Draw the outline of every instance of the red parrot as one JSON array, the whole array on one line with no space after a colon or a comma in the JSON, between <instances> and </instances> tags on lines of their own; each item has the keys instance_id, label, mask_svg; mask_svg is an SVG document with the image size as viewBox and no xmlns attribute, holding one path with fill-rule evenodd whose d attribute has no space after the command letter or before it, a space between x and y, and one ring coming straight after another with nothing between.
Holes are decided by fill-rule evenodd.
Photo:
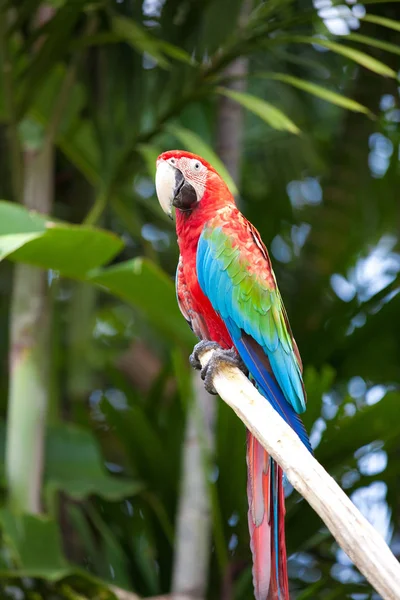
<instances>
[{"instance_id":1,"label":"red parrot","mask_svg":"<svg viewBox=\"0 0 400 600\"><path fill-rule=\"evenodd\" d=\"M201 368L197 353L205 347L213 347L224 360L240 366L260 392L296 432L311 452L307 434L298 415L305 410L306 396L302 378L302 365L300 355L292 333L267 250L254 226L240 213L226 184L210 164L198 156L184 151L175 150L162 153L157 160L156 188L159 201L164 211L171 216L173 205L176 209L176 228L180 255L176 277L178 306L199 340L190 359L192 366ZM289 593L284 524L285 509L282 470L248 431L247 437L248 497L249 504L248 519L253 559L253 581L256 600L289 600ZM211 375L214 362L212 358L202 375L208 390L214 394Z\"/></svg>"}]
</instances>

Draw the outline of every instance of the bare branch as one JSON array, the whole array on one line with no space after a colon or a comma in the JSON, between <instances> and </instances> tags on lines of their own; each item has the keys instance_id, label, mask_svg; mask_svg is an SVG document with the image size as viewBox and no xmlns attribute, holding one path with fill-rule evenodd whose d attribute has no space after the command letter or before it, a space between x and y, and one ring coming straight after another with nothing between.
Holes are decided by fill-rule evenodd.
<instances>
[{"instance_id":1,"label":"bare branch","mask_svg":"<svg viewBox=\"0 0 400 600\"><path fill-rule=\"evenodd\" d=\"M135 593L123 590L115 586L111 586L109 588L118 600L142 600L140 597L135 594ZM149 598L143 600L193 600L189 597L184 595L163 595L161 596L157 596Z\"/></svg>"},{"instance_id":2,"label":"bare branch","mask_svg":"<svg viewBox=\"0 0 400 600\"><path fill-rule=\"evenodd\" d=\"M304 446L297 435L255 388L240 370L222 362L214 373L213 385L221 397L236 413L246 426L284 470L287 477L293 486L309 503L322 519L341 547L384 600L398 600L400 596L400 565L380 535L362 515L334 480ZM199 357L204 367L211 358L213 351L207 351Z\"/></svg>"}]
</instances>

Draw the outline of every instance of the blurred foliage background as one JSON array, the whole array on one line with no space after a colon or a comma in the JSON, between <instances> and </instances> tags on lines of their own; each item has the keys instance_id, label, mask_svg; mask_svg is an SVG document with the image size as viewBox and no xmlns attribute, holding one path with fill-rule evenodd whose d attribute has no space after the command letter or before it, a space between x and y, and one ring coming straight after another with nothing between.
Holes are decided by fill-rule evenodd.
<instances>
[{"instance_id":1,"label":"blurred foliage background","mask_svg":"<svg viewBox=\"0 0 400 600\"><path fill-rule=\"evenodd\" d=\"M126 589L144 597L176 592L180 509L188 489L184 467L190 441L188 421L197 410L202 392L193 387L187 357L195 341L176 307L173 279L177 260L174 226L160 211L154 189L155 158L162 150L183 147L211 161L230 182L243 212L256 225L268 247L303 360L309 401L305 421L318 458L390 544L395 555L400 556L400 390L400 246L400 104L399 100L400 8L396 2L306 0L0 0L0 222L0 275L1 503L0 580L1 598L16 600L110 598ZM188 598L240 600L252 597L245 475L245 431L240 421L216 398L207 407L217 413L204 441L201 418L197 418L198 466L206 512L201 515L204 532L211 528L210 542L191 538L191 550L203 563L202 589L186 590ZM287 539L293 599L378 598L339 548L311 508L287 486Z\"/></svg>"}]
</instances>

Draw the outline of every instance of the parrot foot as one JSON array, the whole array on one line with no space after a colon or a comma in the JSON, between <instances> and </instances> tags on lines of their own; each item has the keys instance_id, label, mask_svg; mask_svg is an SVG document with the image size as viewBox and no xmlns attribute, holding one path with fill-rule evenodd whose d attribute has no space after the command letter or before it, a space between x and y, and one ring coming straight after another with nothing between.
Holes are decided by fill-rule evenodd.
<instances>
[{"instance_id":1,"label":"parrot foot","mask_svg":"<svg viewBox=\"0 0 400 600\"><path fill-rule=\"evenodd\" d=\"M215 342L206 340L202 340L194 346L193 352L189 357L190 364L193 368L197 370L201 370L202 366L198 355L208 350L213 350L218 351L222 348Z\"/></svg>"},{"instance_id":2,"label":"parrot foot","mask_svg":"<svg viewBox=\"0 0 400 600\"><path fill-rule=\"evenodd\" d=\"M214 395L218 394L214 387L213 380L215 373L221 366L230 365L238 368L248 376L248 372L242 360L234 348L227 350L222 349L218 347L213 354L206 366L201 369L201 377L204 382L206 391Z\"/></svg>"}]
</instances>

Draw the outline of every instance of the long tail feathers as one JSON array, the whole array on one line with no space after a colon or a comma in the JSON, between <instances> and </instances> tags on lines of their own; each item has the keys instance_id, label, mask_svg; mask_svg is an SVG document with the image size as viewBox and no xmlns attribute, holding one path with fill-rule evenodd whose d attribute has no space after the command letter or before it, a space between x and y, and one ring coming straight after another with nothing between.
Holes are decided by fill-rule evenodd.
<instances>
[{"instance_id":1,"label":"long tail feathers","mask_svg":"<svg viewBox=\"0 0 400 600\"><path fill-rule=\"evenodd\" d=\"M253 581L256 600L289 600L289 596L286 553L284 523L285 509L284 505L283 474L281 469L252 435L247 433L247 457L248 479L247 488L249 504L248 519L251 541L251 549L253 556Z\"/></svg>"}]
</instances>

